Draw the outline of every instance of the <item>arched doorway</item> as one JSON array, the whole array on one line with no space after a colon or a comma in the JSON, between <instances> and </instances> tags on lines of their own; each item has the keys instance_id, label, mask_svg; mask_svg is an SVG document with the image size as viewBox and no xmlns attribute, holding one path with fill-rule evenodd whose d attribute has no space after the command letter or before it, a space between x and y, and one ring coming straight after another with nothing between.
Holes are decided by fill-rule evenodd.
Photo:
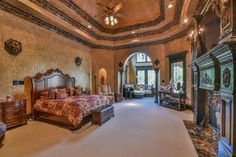
<instances>
[{"instance_id":1,"label":"arched doorway","mask_svg":"<svg viewBox=\"0 0 236 157\"><path fill-rule=\"evenodd\" d=\"M141 85L146 89L143 90L147 90L146 88L150 86L154 87L152 89L155 91L155 87L158 87L157 91L158 90L160 85L160 76L159 69L155 68L157 67L152 65L155 64L155 60L154 63L151 58L148 54L142 51L138 51L129 55L124 62L123 66L123 70L119 71L117 77L118 75L117 81L118 79L118 92L123 92L123 85L127 85L131 84L136 86ZM155 92L151 95L154 96Z\"/></svg>"}]
</instances>

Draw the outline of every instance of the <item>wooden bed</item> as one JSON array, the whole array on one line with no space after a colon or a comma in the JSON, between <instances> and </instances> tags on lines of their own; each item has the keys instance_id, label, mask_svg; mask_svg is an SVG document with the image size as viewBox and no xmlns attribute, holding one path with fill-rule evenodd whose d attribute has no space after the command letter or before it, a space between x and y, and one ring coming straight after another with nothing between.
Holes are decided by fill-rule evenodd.
<instances>
[{"instance_id":1,"label":"wooden bed","mask_svg":"<svg viewBox=\"0 0 236 157\"><path fill-rule=\"evenodd\" d=\"M68 76L70 75L64 74L58 69L53 70L52 68L45 73L39 73L35 76L32 79L32 86L31 99L32 117L36 120L40 120L46 122L52 123L68 127L70 129L77 129L79 128L91 120L91 114L86 117L84 117L82 122L76 127L72 126L65 117L61 116L54 115L49 113L38 111L34 109L34 105L36 101L36 100L40 98L40 93L43 91L48 90L52 88L66 88L75 87L75 78Z\"/></svg>"}]
</instances>

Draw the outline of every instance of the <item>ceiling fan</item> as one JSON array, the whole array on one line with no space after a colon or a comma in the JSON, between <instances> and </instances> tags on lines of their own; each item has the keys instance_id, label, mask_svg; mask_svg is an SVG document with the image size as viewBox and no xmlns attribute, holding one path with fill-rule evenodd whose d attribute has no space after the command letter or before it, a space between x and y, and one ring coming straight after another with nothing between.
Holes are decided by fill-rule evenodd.
<instances>
[{"instance_id":1,"label":"ceiling fan","mask_svg":"<svg viewBox=\"0 0 236 157\"><path fill-rule=\"evenodd\" d=\"M95 18L98 17L104 17L104 21L106 25L113 26L117 24L118 23L118 19L116 18L122 18L126 17L126 16L120 13L117 12L123 7L123 3L121 2L117 4L116 5L115 0L111 0L109 1L105 4L103 4L99 2L97 2L97 5L103 9L103 13L96 15Z\"/></svg>"}]
</instances>

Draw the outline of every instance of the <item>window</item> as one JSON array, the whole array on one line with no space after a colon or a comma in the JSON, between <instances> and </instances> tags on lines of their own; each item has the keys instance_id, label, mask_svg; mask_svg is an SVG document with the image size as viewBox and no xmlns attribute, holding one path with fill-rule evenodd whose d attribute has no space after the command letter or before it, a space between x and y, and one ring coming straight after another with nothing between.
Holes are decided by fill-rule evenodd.
<instances>
[{"instance_id":1,"label":"window","mask_svg":"<svg viewBox=\"0 0 236 157\"><path fill-rule=\"evenodd\" d=\"M182 87L183 83L183 77L184 79L183 72L183 61L179 61L181 62L176 62L171 64L171 78L176 88L177 86L177 85L179 82Z\"/></svg>"},{"instance_id":2,"label":"window","mask_svg":"<svg viewBox=\"0 0 236 157\"><path fill-rule=\"evenodd\" d=\"M146 54L142 53L137 53L136 58L136 62L140 63L147 62L151 62L151 60Z\"/></svg>"},{"instance_id":3,"label":"window","mask_svg":"<svg viewBox=\"0 0 236 157\"><path fill-rule=\"evenodd\" d=\"M143 66L141 67L136 67L137 71L136 72L137 80L137 84L142 84L151 85L155 86L155 72L151 66Z\"/></svg>"},{"instance_id":4,"label":"window","mask_svg":"<svg viewBox=\"0 0 236 157\"><path fill-rule=\"evenodd\" d=\"M147 79L148 85L155 85L155 71L153 70L148 70L147 73Z\"/></svg>"},{"instance_id":5,"label":"window","mask_svg":"<svg viewBox=\"0 0 236 157\"><path fill-rule=\"evenodd\" d=\"M181 89L182 86L184 88L182 88L185 92L186 84L186 66L186 62L185 60L186 52L180 52L182 53L173 54L175 55L168 56L170 64L169 66L170 68L170 81L172 81L177 89Z\"/></svg>"},{"instance_id":6,"label":"window","mask_svg":"<svg viewBox=\"0 0 236 157\"><path fill-rule=\"evenodd\" d=\"M145 70L137 70L137 84L145 84Z\"/></svg>"}]
</instances>

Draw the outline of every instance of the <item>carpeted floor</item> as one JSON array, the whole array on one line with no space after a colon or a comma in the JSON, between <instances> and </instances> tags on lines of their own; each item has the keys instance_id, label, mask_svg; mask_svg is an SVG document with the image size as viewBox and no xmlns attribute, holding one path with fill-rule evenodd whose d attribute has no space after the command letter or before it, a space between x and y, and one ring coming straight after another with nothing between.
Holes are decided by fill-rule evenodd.
<instances>
[{"instance_id":1,"label":"carpeted floor","mask_svg":"<svg viewBox=\"0 0 236 157\"><path fill-rule=\"evenodd\" d=\"M150 98L145 99L129 100L115 104L115 118L110 120L100 127L88 124L79 130L73 131L68 130L68 129L45 123L36 121L27 123L29 124L27 125L12 129L7 131L3 146L0 150L0 156L3 157L195 157L197 154L183 122L184 119L191 120L193 114L189 111L179 112L159 106L153 103L154 99Z\"/></svg>"}]
</instances>

